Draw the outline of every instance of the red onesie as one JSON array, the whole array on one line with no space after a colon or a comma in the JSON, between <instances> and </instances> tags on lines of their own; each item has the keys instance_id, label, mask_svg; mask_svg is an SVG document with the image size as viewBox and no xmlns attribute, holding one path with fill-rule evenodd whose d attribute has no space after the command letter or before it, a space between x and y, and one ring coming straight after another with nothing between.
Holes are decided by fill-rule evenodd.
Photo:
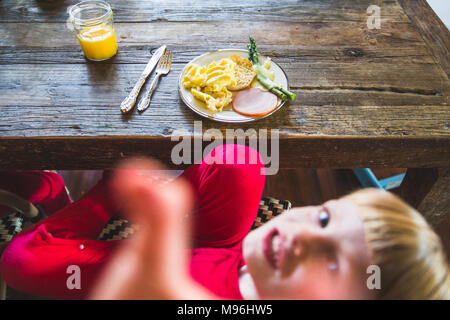
<instances>
[{"instance_id":1,"label":"red onesie","mask_svg":"<svg viewBox=\"0 0 450 320\"><path fill-rule=\"evenodd\" d=\"M86 297L103 268L121 241L101 241L96 239L109 219L120 211L111 192L109 179L104 177L97 185L77 201L63 208L51 216L17 235L3 253L0 263L0 272L9 286L17 290L44 297L60 299L81 299ZM200 164L193 164L181 175L192 184L196 194L196 207L192 216L193 224L193 248L191 252L190 273L194 279L214 293L228 299L242 299L238 284L238 269L244 265L241 246L243 240L249 231L256 216L265 181L264 168L260 157L255 150L239 145L226 145L215 148ZM72 272L67 270L72 264L79 267L81 278L81 289L69 289L66 283ZM245 153L246 162L237 161L237 156ZM215 163L211 164L211 158L222 159L222 164ZM256 163L251 159L257 159Z\"/></svg>"}]
</instances>

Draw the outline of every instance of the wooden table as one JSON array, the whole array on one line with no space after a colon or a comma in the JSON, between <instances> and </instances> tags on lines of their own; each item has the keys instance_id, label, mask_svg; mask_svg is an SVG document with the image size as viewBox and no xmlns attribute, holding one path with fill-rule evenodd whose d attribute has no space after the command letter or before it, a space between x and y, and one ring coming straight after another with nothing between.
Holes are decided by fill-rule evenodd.
<instances>
[{"instance_id":1,"label":"wooden table","mask_svg":"<svg viewBox=\"0 0 450 320\"><path fill-rule=\"evenodd\" d=\"M136 1L109 0L113 8L119 51L116 57L101 64L85 61L74 34L66 29L67 7L75 1L34 1L2 0L0 7L0 168L5 169L94 169L112 167L123 157L142 155L157 157L170 165L170 151L177 142L171 141L171 135L177 128L193 132L193 121L202 121L203 130L217 128L225 134L225 128L280 129L280 163L283 168L308 167L348 168L359 167L375 167L410 168L402 190L405 198L419 208L432 223L438 223L447 213L450 206L449 193L450 139L448 31L423 0L330 0L290 1L286 0ZM246 48L249 34L256 39L261 53L270 57L285 69L297 100L268 118L248 124L228 125L201 118L183 104L177 92L177 79L184 65L193 58L205 52L225 48ZM119 110L120 103L131 89L149 58L151 51L164 43L175 50L172 71L161 81L150 108L145 113L123 116ZM367 8L374 4L381 8L381 28L369 30Z\"/></svg>"}]
</instances>

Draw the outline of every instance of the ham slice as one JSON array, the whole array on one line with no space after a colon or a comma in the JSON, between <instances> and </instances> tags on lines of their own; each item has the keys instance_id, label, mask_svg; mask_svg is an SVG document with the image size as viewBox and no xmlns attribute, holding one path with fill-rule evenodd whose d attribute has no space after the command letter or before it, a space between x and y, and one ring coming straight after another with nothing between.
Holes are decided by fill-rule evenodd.
<instances>
[{"instance_id":1,"label":"ham slice","mask_svg":"<svg viewBox=\"0 0 450 320\"><path fill-rule=\"evenodd\" d=\"M258 88L247 88L249 89L242 90L237 93L232 102L232 106L234 111L238 113L246 116L257 117L266 115L271 112L276 108L278 104L278 100L277 96L270 92L264 91Z\"/></svg>"}]
</instances>

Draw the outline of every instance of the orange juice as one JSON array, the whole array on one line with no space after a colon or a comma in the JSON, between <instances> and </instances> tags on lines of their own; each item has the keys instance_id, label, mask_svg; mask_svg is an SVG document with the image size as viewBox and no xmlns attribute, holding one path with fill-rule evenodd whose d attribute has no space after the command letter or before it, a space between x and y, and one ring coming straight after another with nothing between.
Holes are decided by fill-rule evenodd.
<instances>
[{"instance_id":1,"label":"orange juice","mask_svg":"<svg viewBox=\"0 0 450 320\"><path fill-rule=\"evenodd\" d=\"M117 53L117 45L115 32L113 27L102 24L84 28L77 36L80 43L82 49L86 57L91 60L102 60L109 59Z\"/></svg>"}]
</instances>

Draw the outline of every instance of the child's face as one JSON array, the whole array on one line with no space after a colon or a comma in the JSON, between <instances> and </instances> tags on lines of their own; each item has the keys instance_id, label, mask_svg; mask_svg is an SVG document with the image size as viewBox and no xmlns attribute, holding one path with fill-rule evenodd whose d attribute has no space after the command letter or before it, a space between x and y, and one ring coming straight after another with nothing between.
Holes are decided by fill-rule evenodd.
<instances>
[{"instance_id":1,"label":"child's face","mask_svg":"<svg viewBox=\"0 0 450 320\"><path fill-rule=\"evenodd\" d=\"M363 223L358 213L358 208L348 200L339 199L328 202L320 206L295 208L273 219L249 234L243 242L243 254L249 271L254 281L257 292L262 299L361 299L369 297L366 281L370 274L365 273L370 261L364 230Z\"/></svg>"}]
</instances>

